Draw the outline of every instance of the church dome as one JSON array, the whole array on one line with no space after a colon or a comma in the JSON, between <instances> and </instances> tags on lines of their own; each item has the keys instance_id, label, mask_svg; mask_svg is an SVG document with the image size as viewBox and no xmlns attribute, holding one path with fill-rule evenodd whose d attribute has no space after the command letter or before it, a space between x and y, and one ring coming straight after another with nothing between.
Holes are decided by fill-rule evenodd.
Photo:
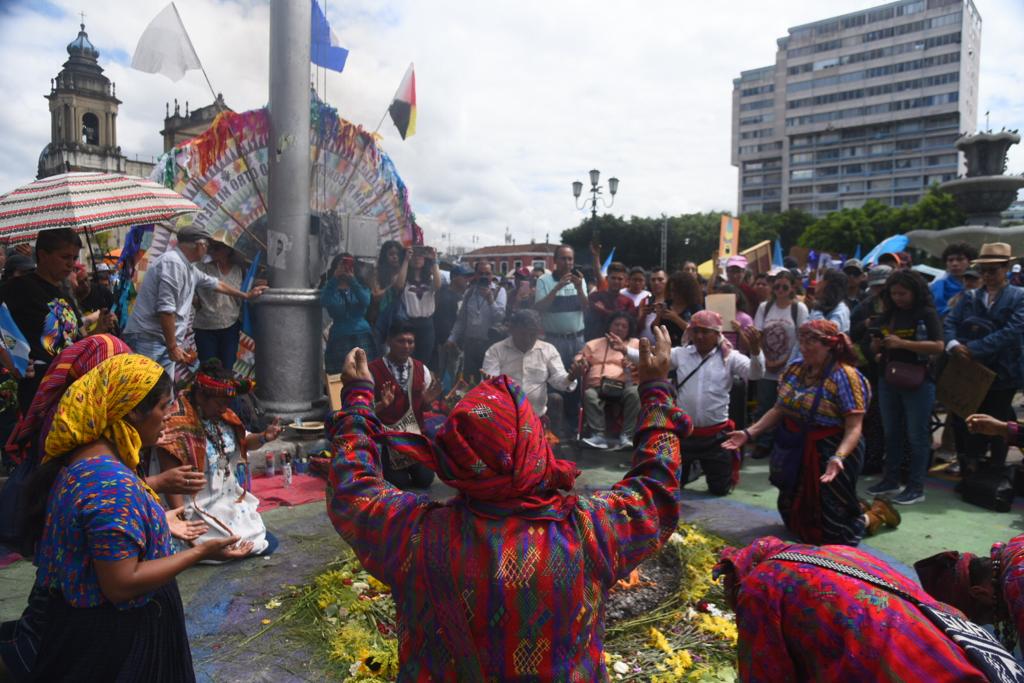
<instances>
[{"instance_id":1,"label":"church dome","mask_svg":"<svg viewBox=\"0 0 1024 683\"><path fill-rule=\"evenodd\" d=\"M68 54L72 57L82 57L94 61L98 59L99 55L99 51L93 46L88 37L84 24L80 24L81 29L75 40L68 44L67 49Z\"/></svg>"}]
</instances>

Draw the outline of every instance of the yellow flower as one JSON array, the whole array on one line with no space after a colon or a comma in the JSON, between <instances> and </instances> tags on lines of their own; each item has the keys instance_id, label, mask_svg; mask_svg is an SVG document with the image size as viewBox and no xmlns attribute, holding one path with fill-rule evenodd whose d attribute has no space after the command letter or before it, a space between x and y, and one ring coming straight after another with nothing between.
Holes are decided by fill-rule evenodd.
<instances>
[{"instance_id":1,"label":"yellow flower","mask_svg":"<svg viewBox=\"0 0 1024 683\"><path fill-rule=\"evenodd\" d=\"M673 649L664 634L656 628L651 627L650 632L651 641L656 648L669 655L673 654Z\"/></svg>"},{"instance_id":2,"label":"yellow flower","mask_svg":"<svg viewBox=\"0 0 1024 683\"><path fill-rule=\"evenodd\" d=\"M688 650L683 649L677 651L664 661L674 675L680 676L686 673L693 665L693 660Z\"/></svg>"},{"instance_id":3,"label":"yellow flower","mask_svg":"<svg viewBox=\"0 0 1024 683\"><path fill-rule=\"evenodd\" d=\"M721 637L728 640L735 645L738 640L738 632L735 623L723 617L720 617L705 613L701 613L697 620L697 625L699 629L707 633Z\"/></svg>"}]
</instances>

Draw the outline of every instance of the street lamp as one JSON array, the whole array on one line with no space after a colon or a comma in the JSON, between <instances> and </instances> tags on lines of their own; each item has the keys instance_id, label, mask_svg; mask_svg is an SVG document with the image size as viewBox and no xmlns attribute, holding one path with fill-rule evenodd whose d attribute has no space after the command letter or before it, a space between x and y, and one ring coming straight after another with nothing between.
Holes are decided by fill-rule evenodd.
<instances>
[{"instance_id":1,"label":"street lamp","mask_svg":"<svg viewBox=\"0 0 1024 683\"><path fill-rule=\"evenodd\" d=\"M611 208L614 203L614 198L618 190L619 179L614 177L608 178L608 190L612 200L606 203L602 195L602 189L599 185L600 171L592 168L589 172L591 187L588 191L591 195L590 199L591 219L596 222L598 199L607 208ZM576 200L576 209L585 211L588 200L584 199L582 206L578 201L583 191L583 183L575 180L572 184L573 195ZM595 224L593 230L592 241L597 242L598 232Z\"/></svg>"}]
</instances>

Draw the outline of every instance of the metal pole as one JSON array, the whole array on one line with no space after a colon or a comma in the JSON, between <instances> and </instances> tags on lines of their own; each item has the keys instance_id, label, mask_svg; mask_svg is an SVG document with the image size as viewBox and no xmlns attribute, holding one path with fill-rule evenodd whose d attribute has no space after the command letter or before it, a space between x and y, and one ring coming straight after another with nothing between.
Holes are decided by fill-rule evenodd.
<instances>
[{"instance_id":1,"label":"metal pole","mask_svg":"<svg viewBox=\"0 0 1024 683\"><path fill-rule=\"evenodd\" d=\"M289 418L322 416L324 402L321 341L322 329L318 292L310 288L312 280L309 272L311 163L310 158L310 43L311 3L292 0L270 0L270 44L269 113L270 125L267 236L267 259L271 288L259 300L255 324L257 395L267 412Z\"/></svg>"},{"instance_id":2,"label":"metal pole","mask_svg":"<svg viewBox=\"0 0 1024 683\"><path fill-rule=\"evenodd\" d=\"M667 227L667 217L663 216L663 222L661 231L660 258L660 266L661 270L665 271L667 267L667 236L668 232Z\"/></svg>"}]
</instances>

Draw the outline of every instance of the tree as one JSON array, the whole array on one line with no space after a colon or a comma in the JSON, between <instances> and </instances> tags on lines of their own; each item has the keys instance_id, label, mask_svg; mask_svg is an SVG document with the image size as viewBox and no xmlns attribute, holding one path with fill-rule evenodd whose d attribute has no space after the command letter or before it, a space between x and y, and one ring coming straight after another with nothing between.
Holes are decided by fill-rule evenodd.
<instances>
[{"instance_id":1,"label":"tree","mask_svg":"<svg viewBox=\"0 0 1024 683\"><path fill-rule=\"evenodd\" d=\"M963 224L965 216L956 205L952 196L933 185L917 203L900 207L890 207L876 200L868 200L861 208L849 208L827 214L816 221L805 231L800 240L802 246L832 252L853 253L858 243L866 250L888 237L918 229L939 230Z\"/></svg>"},{"instance_id":2,"label":"tree","mask_svg":"<svg viewBox=\"0 0 1024 683\"><path fill-rule=\"evenodd\" d=\"M746 249L765 240L774 241L779 238L784 250L798 244L800 237L815 220L814 216L807 212L795 208L781 212L775 213L749 213L741 215L740 243L741 249Z\"/></svg>"}]
</instances>

